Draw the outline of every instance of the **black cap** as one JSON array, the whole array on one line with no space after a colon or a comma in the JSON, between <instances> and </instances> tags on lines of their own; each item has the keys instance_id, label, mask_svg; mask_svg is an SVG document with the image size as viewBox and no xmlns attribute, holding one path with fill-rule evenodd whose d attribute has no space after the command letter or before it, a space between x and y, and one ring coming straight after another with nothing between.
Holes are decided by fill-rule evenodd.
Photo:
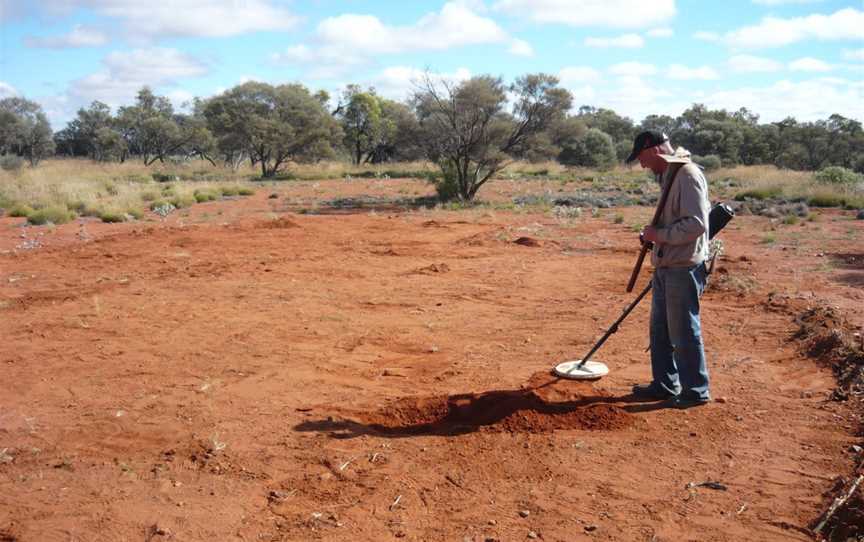
<instances>
[{"instance_id":1,"label":"black cap","mask_svg":"<svg viewBox=\"0 0 864 542\"><path fill-rule=\"evenodd\" d=\"M668 136L664 133L650 130L639 133L634 140L633 150L625 161L627 163L633 162L643 150L660 145L669 140Z\"/></svg>"}]
</instances>

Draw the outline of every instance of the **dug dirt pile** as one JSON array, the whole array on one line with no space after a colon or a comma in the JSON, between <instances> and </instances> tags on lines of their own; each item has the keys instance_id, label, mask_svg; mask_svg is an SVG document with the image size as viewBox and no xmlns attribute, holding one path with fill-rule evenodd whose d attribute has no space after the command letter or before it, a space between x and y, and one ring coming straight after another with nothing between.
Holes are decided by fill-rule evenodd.
<instances>
[{"instance_id":1,"label":"dug dirt pile","mask_svg":"<svg viewBox=\"0 0 864 542\"><path fill-rule=\"evenodd\" d=\"M796 321L799 327L794 337L802 342L802 347L807 355L831 366L837 376L838 386L834 391L833 398L840 401L853 401L859 412L864 412L864 351L861 334L853 330L849 323L836 309L827 306L809 307L797 316ZM840 505L833 510L826 505L827 511L813 524L818 526L824 521L819 534L832 541L859 540L864 534L864 499L861 492L853 487L858 477L864 475L864 453L859 452L857 465L848 478L840 478L827 496L831 499L827 503L836 502ZM858 432L864 432L863 426Z\"/></svg>"},{"instance_id":2,"label":"dug dirt pile","mask_svg":"<svg viewBox=\"0 0 864 542\"><path fill-rule=\"evenodd\" d=\"M409 435L428 434L455 434L474 431L524 433L544 433L562 429L589 430L620 430L633 424L633 415L608 402L611 398L595 391L591 383L563 381L545 373L538 373L533 376L525 387L518 390L496 390L487 392L402 398L379 410L371 413L345 412L345 417L366 426L371 432L392 433Z\"/></svg>"}]
</instances>

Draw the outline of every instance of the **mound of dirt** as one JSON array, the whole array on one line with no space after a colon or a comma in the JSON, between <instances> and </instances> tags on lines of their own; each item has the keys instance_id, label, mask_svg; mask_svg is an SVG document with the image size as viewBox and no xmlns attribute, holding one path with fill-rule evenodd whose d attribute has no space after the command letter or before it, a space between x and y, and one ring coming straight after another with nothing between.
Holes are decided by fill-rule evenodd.
<instances>
[{"instance_id":1,"label":"mound of dirt","mask_svg":"<svg viewBox=\"0 0 864 542\"><path fill-rule=\"evenodd\" d=\"M800 341L806 354L832 366L838 380L838 388L835 393L836 398L846 399L849 394L864 395L864 339L860 333L853 331L844 317L833 307L819 306L808 308L795 318L799 328L794 337Z\"/></svg>"},{"instance_id":2,"label":"mound of dirt","mask_svg":"<svg viewBox=\"0 0 864 542\"><path fill-rule=\"evenodd\" d=\"M848 322L837 309L829 306L809 307L795 318L799 328L794 337L802 342L802 348L807 355L830 365L833 369L838 381L838 386L833 395L834 400L854 401L859 412L864 412L864 338L860 332L854 331ZM830 541L860 540L864 532L864 499L860 490L841 505L826 524L821 533ZM846 484L840 483L829 494L830 500L826 502L826 509L834 499L845 493ZM864 475L864 455L859 453L859 463L851 476Z\"/></svg>"},{"instance_id":3,"label":"mound of dirt","mask_svg":"<svg viewBox=\"0 0 864 542\"><path fill-rule=\"evenodd\" d=\"M296 223L289 219L285 217L279 217L279 218L271 220L264 221L257 224L257 227L261 229L278 229L299 228L300 226Z\"/></svg>"},{"instance_id":4,"label":"mound of dirt","mask_svg":"<svg viewBox=\"0 0 864 542\"><path fill-rule=\"evenodd\" d=\"M376 431L409 434L448 434L473 431L524 433L544 433L562 429L595 430L617 430L626 428L633 423L633 415L603 400L607 397L595 393L590 383L563 381L546 376L542 377L534 376L525 388L518 390L502 390L446 396L416 397L403 398L374 413L355 413L350 417Z\"/></svg>"},{"instance_id":5,"label":"mound of dirt","mask_svg":"<svg viewBox=\"0 0 864 542\"><path fill-rule=\"evenodd\" d=\"M513 241L514 245L515 244L528 247L537 247L541 246L540 241L530 237L520 237Z\"/></svg>"},{"instance_id":6,"label":"mound of dirt","mask_svg":"<svg viewBox=\"0 0 864 542\"><path fill-rule=\"evenodd\" d=\"M449 266L445 263L436 264L432 263L434 264L416 269L411 273L416 274L433 274L446 273L450 271Z\"/></svg>"}]
</instances>

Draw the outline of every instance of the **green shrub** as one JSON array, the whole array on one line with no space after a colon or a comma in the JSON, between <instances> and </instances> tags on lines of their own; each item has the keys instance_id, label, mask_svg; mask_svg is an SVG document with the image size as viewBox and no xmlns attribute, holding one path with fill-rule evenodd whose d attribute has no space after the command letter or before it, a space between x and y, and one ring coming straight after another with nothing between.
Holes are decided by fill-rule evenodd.
<instances>
[{"instance_id":1,"label":"green shrub","mask_svg":"<svg viewBox=\"0 0 864 542\"><path fill-rule=\"evenodd\" d=\"M238 195L243 196L250 196L254 194L255 193L254 189L247 187L240 187L238 191Z\"/></svg>"},{"instance_id":2,"label":"green shrub","mask_svg":"<svg viewBox=\"0 0 864 542\"><path fill-rule=\"evenodd\" d=\"M175 208L184 208L189 207L195 204L196 200L193 196L189 195L183 195L181 196L176 196L172 197L169 201Z\"/></svg>"},{"instance_id":3,"label":"green shrub","mask_svg":"<svg viewBox=\"0 0 864 542\"><path fill-rule=\"evenodd\" d=\"M712 171L718 169L722 167L722 163L721 158L717 155L713 155L699 156L695 155L692 157L692 161L701 166L707 171Z\"/></svg>"},{"instance_id":4,"label":"green shrub","mask_svg":"<svg viewBox=\"0 0 864 542\"><path fill-rule=\"evenodd\" d=\"M108 210L103 210L99 215L99 217L103 222L108 223L116 223L125 222L126 218L125 214L116 211Z\"/></svg>"},{"instance_id":5,"label":"green shrub","mask_svg":"<svg viewBox=\"0 0 864 542\"><path fill-rule=\"evenodd\" d=\"M814 177L817 182L825 184L844 185L853 185L864 181L864 176L844 167L834 166L829 166L815 173Z\"/></svg>"},{"instance_id":6,"label":"green shrub","mask_svg":"<svg viewBox=\"0 0 864 542\"><path fill-rule=\"evenodd\" d=\"M747 190L736 194L735 199L737 201L743 201L749 198L750 199L760 200L771 199L779 197L782 193L782 187L778 186L767 186L765 187L760 187Z\"/></svg>"},{"instance_id":7,"label":"green shrub","mask_svg":"<svg viewBox=\"0 0 864 542\"><path fill-rule=\"evenodd\" d=\"M219 198L219 195L212 191L199 189L195 191L193 195L197 203L202 203L215 200Z\"/></svg>"},{"instance_id":8,"label":"green shrub","mask_svg":"<svg viewBox=\"0 0 864 542\"><path fill-rule=\"evenodd\" d=\"M34 209L28 205L24 204L18 204L9 209L9 217L27 217L34 212Z\"/></svg>"},{"instance_id":9,"label":"green shrub","mask_svg":"<svg viewBox=\"0 0 864 542\"><path fill-rule=\"evenodd\" d=\"M789 215L785 216L782 222L786 225L794 225L798 223L798 217L795 215Z\"/></svg>"},{"instance_id":10,"label":"green shrub","mask_svg":"<svg viewBox=\"0 0 864 542\"><path fill-rule=\"evenodd\" d=\"M144 216L144 214L142 210L137 208L128 208L126 214L130 216L137 220L141 220Z\"/></svg>"},{"instance_id":11,"label":"green shrub","mask_svg":"<svg viewBox=\"0 0 864 542\"><path fill-rule=\"evenodd\" d=\"M160 195L158 191L152 190L142 191L141 196L142 201L149 202L155 201L155 200L159 199Z\"/></svg>"},{"instance_id":12,"label":"green shrub","mask_svg":"<svg viewBox=\"0 0 864 542\"><path fill-rule=\"evenodd\" d=\"M815 207L840 207L844 205L846 199L843 195L832 192L822 191L823 192L818 192L808 198L808 205Z\"/></svg>"},{"instance_id":13,"label":"green shrub","mask_svg":"<svg viewBox=\"0 0 864 542\"><path fill-rule=\"evenodd\" d=\"M12 172L20 170L23 167L24 161L22 158L16 155L11 155L7 154L0 157L0 169Z\"/></svg>"},{"instance_id":14,"label":"green shrub","mask_svg":"<svg viewBox=\"0 0 864 542\"><path fill-rule=\"evenodd\" d=\"M624 217L622 214L618 213L614 216L613 222L616 224L622 224L624 221Z\"/></svg>"},{"instance_id":15,"label":"green shrub","mask_svg":"<svg viewBox=\"0 0 864 542\"><path fill-rule=\"evenodd\" d=\"M436 193L440 201L445 202L451 201L457 199L459 194L458 189L458 177L455 168L447 162L440 162L441 171L433 172L429 172L425 174L425 179L435 186Z\"/></svg>"},{"instance_id":16,"label":"green shrub","mask_svg":"<svg viewBox=\"0 0 864 542\"><path fill-rule=\"evenodd\" d=\"M125 181L136 183L146 183L150 181L150 178L140 174L135 173L133 174L129 174L124 177Z\"/></svg>"},{"instance_id":17,"label":"green shrub","mask_svg":"<svg viewBox=\"0 0 864 542\"><path fill-rule=\"evenodd\" d=\"M222 196L228 197L235 196L239 195L239 187L233 186L224 186L220 188Z\"/></svg>"},{"instance_id":18,"label":"green shrub","mask_svg":"<svg viewBox=\"0 0 864 542\"><path fill-rule=\"evenodd\" d=\"M166 173L155 172L151 174L154 181L163 183L168 182L179 181L180 179L179 175Z\"/></svg>"},{"instance_id":19,"label":"green shrub","mask_svg":"<svg viewBox=\"0 0 864 542\"><path fill-rule=\"evenodd\" d=\"M67 223L75 218L75 214L68 209L65 205L53 205L32 212L28 216L28 222L34 225L41 225L49 223L57 225Z\"/></svg>"}]
</instances>

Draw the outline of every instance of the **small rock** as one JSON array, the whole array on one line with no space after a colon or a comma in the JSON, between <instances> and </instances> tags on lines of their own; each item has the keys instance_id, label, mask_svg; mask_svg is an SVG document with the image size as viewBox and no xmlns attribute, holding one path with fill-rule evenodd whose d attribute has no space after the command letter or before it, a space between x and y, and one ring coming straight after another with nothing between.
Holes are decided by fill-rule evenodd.
<instances>
[{"instance_id":1,"label":"small rock","mask_svg":"<svg viewBox=\"0 0 864 542\"><path fill-rule=\"evenodd\" d=\"M527 535L528 538L531 539L538 539L539 537L539 535L534 531L529 531Z\"/></svg>"},{"instance_id":2,"label":"small rock","mask_svg":"<svg viewBox=\"0 0 864 542\"><path fill-rule=\"evenodd\" d=\"M689 433L689 436L694 437L695 437L699 434L697 432L693 431Z\"/></svg>"},{"instance_id":3,"label":"small rock","mask_svg":"<svg viewBox=\"0 0 864 542\"><path fill-rule=\"evenodd\" d=\"M861 446L856 445L852 445L851 448L852 452L859 454L863 452L864 450Z\"/></svg>"},{"instance_id":4,"label":"small rock","mask_svg":"<svg viewBox=\"0 0 864 542\"><path fill-rule=\"evenodd\" d=\"M493 526L497 525L497 521L495 519L491 519L488 521L488 525Z\"/></svg>"},{"instance_id":5,"label":"small rock","mask_svg":"<svg viewBox=\"0 0 864 542\"><path fill-rule=\"evenodd\" d=\"M527 510L521 510L519 513L519 514L522 518L526 518L530 515L530 511L526 509Z\"/></svg>"},{"instance_id":6,"label":"small rock","mask_svg":"<svg viewBox=\"0 0 864 542\"><path fill-rule=\"evenodd\" d=\"M858 220L864 220L864 210L861 210L857 213L856 218Z\"/></svg>"},{"instance_id":7,"label":"small rock","mask_svg":"<svg viewBox=\"0 0 864 542\"><path fill-rule=\"evenodd\" d=\"M728 400L725 396L723 397L719 397L715 399L715 402L719 403L724 404L728 402Z\"/></svg>"},{"instance_id":8,"label":"small rock","mask_svg":"<svg viewBox=\"0 0 864 542\"><path fill-rule=\"evenodd\" d=\"M170 536L172 532L168 528L154 523L151 530L153 535L164 536Z\"/></svg>"},{"instance_id":9,"label":"small rock","mask_svg":"<svg viewBox=\"0 0 864 542\"><path fill-rule=\"evenodd\" d=\"M278 199L278 197L279 197L277 193L271 193L268 197L268 199Z\"/></svg>"},{"instance_id":10,"label":"small rock","mask_svg":"<svg viewBox=\"0 0 864 542\"><path fill-rule=\"evenodd\" d=\"M596 531L598 527L597 526L593 524L589 524L584 527L584 530L587 532L591 532Z\"/></svg>"}]
</instances>

